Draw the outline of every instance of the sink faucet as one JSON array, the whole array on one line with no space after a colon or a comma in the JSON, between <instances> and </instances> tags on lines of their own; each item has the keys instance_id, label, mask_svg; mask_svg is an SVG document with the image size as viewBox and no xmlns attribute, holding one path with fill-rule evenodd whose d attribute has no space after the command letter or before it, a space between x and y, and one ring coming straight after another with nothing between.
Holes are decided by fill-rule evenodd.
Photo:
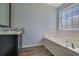
<instances>
[{"instance_id":1,"label":"sink faucet","mask_svg":"<svg viewBox=\"0 0 79 59\"><path fill-rule=\"evenodd\" d=\"M66 41L66 47L68 47L68 41Z\"/></svg>"},{"instance_id":2,"label":"sink faucet","mask_svg":"<svg viewBox=\"0 0 79 59\"><path fill-rule=\"evenodd\" d=\"M75 49L74 45L75 44L71 43L72 48Z\"/></svg>"}]
</instances>

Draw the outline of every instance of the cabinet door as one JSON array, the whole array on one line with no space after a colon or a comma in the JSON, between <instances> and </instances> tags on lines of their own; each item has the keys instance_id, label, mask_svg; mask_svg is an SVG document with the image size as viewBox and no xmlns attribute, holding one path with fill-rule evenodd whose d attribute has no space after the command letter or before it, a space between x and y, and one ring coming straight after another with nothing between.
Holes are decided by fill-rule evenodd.
<instances>
[{"instance_id":1,"label":"cabinet door","mask_svg":"<svg viewBox=\"0 0 79 59\"><path fill-rule=\"evenodd\" d=\"M14 35L0 35L0 56L11 55L17 55L18 51L18 36Z\"/></svg>"}]
</instances>

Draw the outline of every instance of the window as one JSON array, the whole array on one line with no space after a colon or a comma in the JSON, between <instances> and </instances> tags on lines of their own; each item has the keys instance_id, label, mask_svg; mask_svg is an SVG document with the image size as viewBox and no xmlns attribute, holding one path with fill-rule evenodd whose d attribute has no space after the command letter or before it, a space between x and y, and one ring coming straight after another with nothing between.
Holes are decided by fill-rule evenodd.
<instances>
[{"instance_id":1,"label":"window","mask_svg":"<svg viewBox=\"0 0 79 59\"><path fill-rule=\"evenodd\" d=\"M60 29L65 30L79 30L79 4L75 4L77 5L73 5L72 7L69 7L63 10L59 13L60 18L60 22L59 25L61 22Z\"/></svg>"}]
</instances>

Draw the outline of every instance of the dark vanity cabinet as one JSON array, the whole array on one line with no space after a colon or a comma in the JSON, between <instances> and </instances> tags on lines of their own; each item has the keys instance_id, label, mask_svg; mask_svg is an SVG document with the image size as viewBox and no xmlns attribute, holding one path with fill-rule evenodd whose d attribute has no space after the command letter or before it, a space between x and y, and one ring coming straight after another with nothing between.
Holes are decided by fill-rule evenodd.
<instances>
[{"instance_id":1,"label":"dark vanity cabinet","mask_svg":"<svg viewBox=\"0 0 79 59\"><path fill-rule=\"evenodd\" d=\"M20 31L17 30L19 29L11 29L11 3L1 3L0 6L0 56L17 56L18 54L18 49L22 48L21 47L21 41L22 43L21 39L21 36L22 32ZM9 30L10 30L10 31L9 32Z\"/></svg>"},{"instance_id":2,"label":"dark vanity cabinet","mask_svg":"<svg viewBox=\"0 0 79 59\"><path fill-rule=\"evenodd\" d=\"M18 46L18 40L19 40L21 40L17 38L19 38L18 35L0 35L0 56L17 56L18 54L18 48L19 44ZM20 42L21 41L19 41L19 42ZM20 43L20 45L21 45L21 44Z\"/></svg>"}]
</instances>

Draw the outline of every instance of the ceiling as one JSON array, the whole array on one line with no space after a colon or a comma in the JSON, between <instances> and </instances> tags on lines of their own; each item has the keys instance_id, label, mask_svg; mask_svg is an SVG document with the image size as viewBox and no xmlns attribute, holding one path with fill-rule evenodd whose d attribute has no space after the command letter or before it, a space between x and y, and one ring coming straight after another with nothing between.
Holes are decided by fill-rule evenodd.
<instances>
[{"instance_id":1,"label":"ceiling","mask_svg":"<svg viewBox=\"0 0 79 59\"><path fill-rule=\"evenodd\" d=\"M56 7L58 7L64 3L46 3L49 5Z\"/></svg>"}]
</instances>

